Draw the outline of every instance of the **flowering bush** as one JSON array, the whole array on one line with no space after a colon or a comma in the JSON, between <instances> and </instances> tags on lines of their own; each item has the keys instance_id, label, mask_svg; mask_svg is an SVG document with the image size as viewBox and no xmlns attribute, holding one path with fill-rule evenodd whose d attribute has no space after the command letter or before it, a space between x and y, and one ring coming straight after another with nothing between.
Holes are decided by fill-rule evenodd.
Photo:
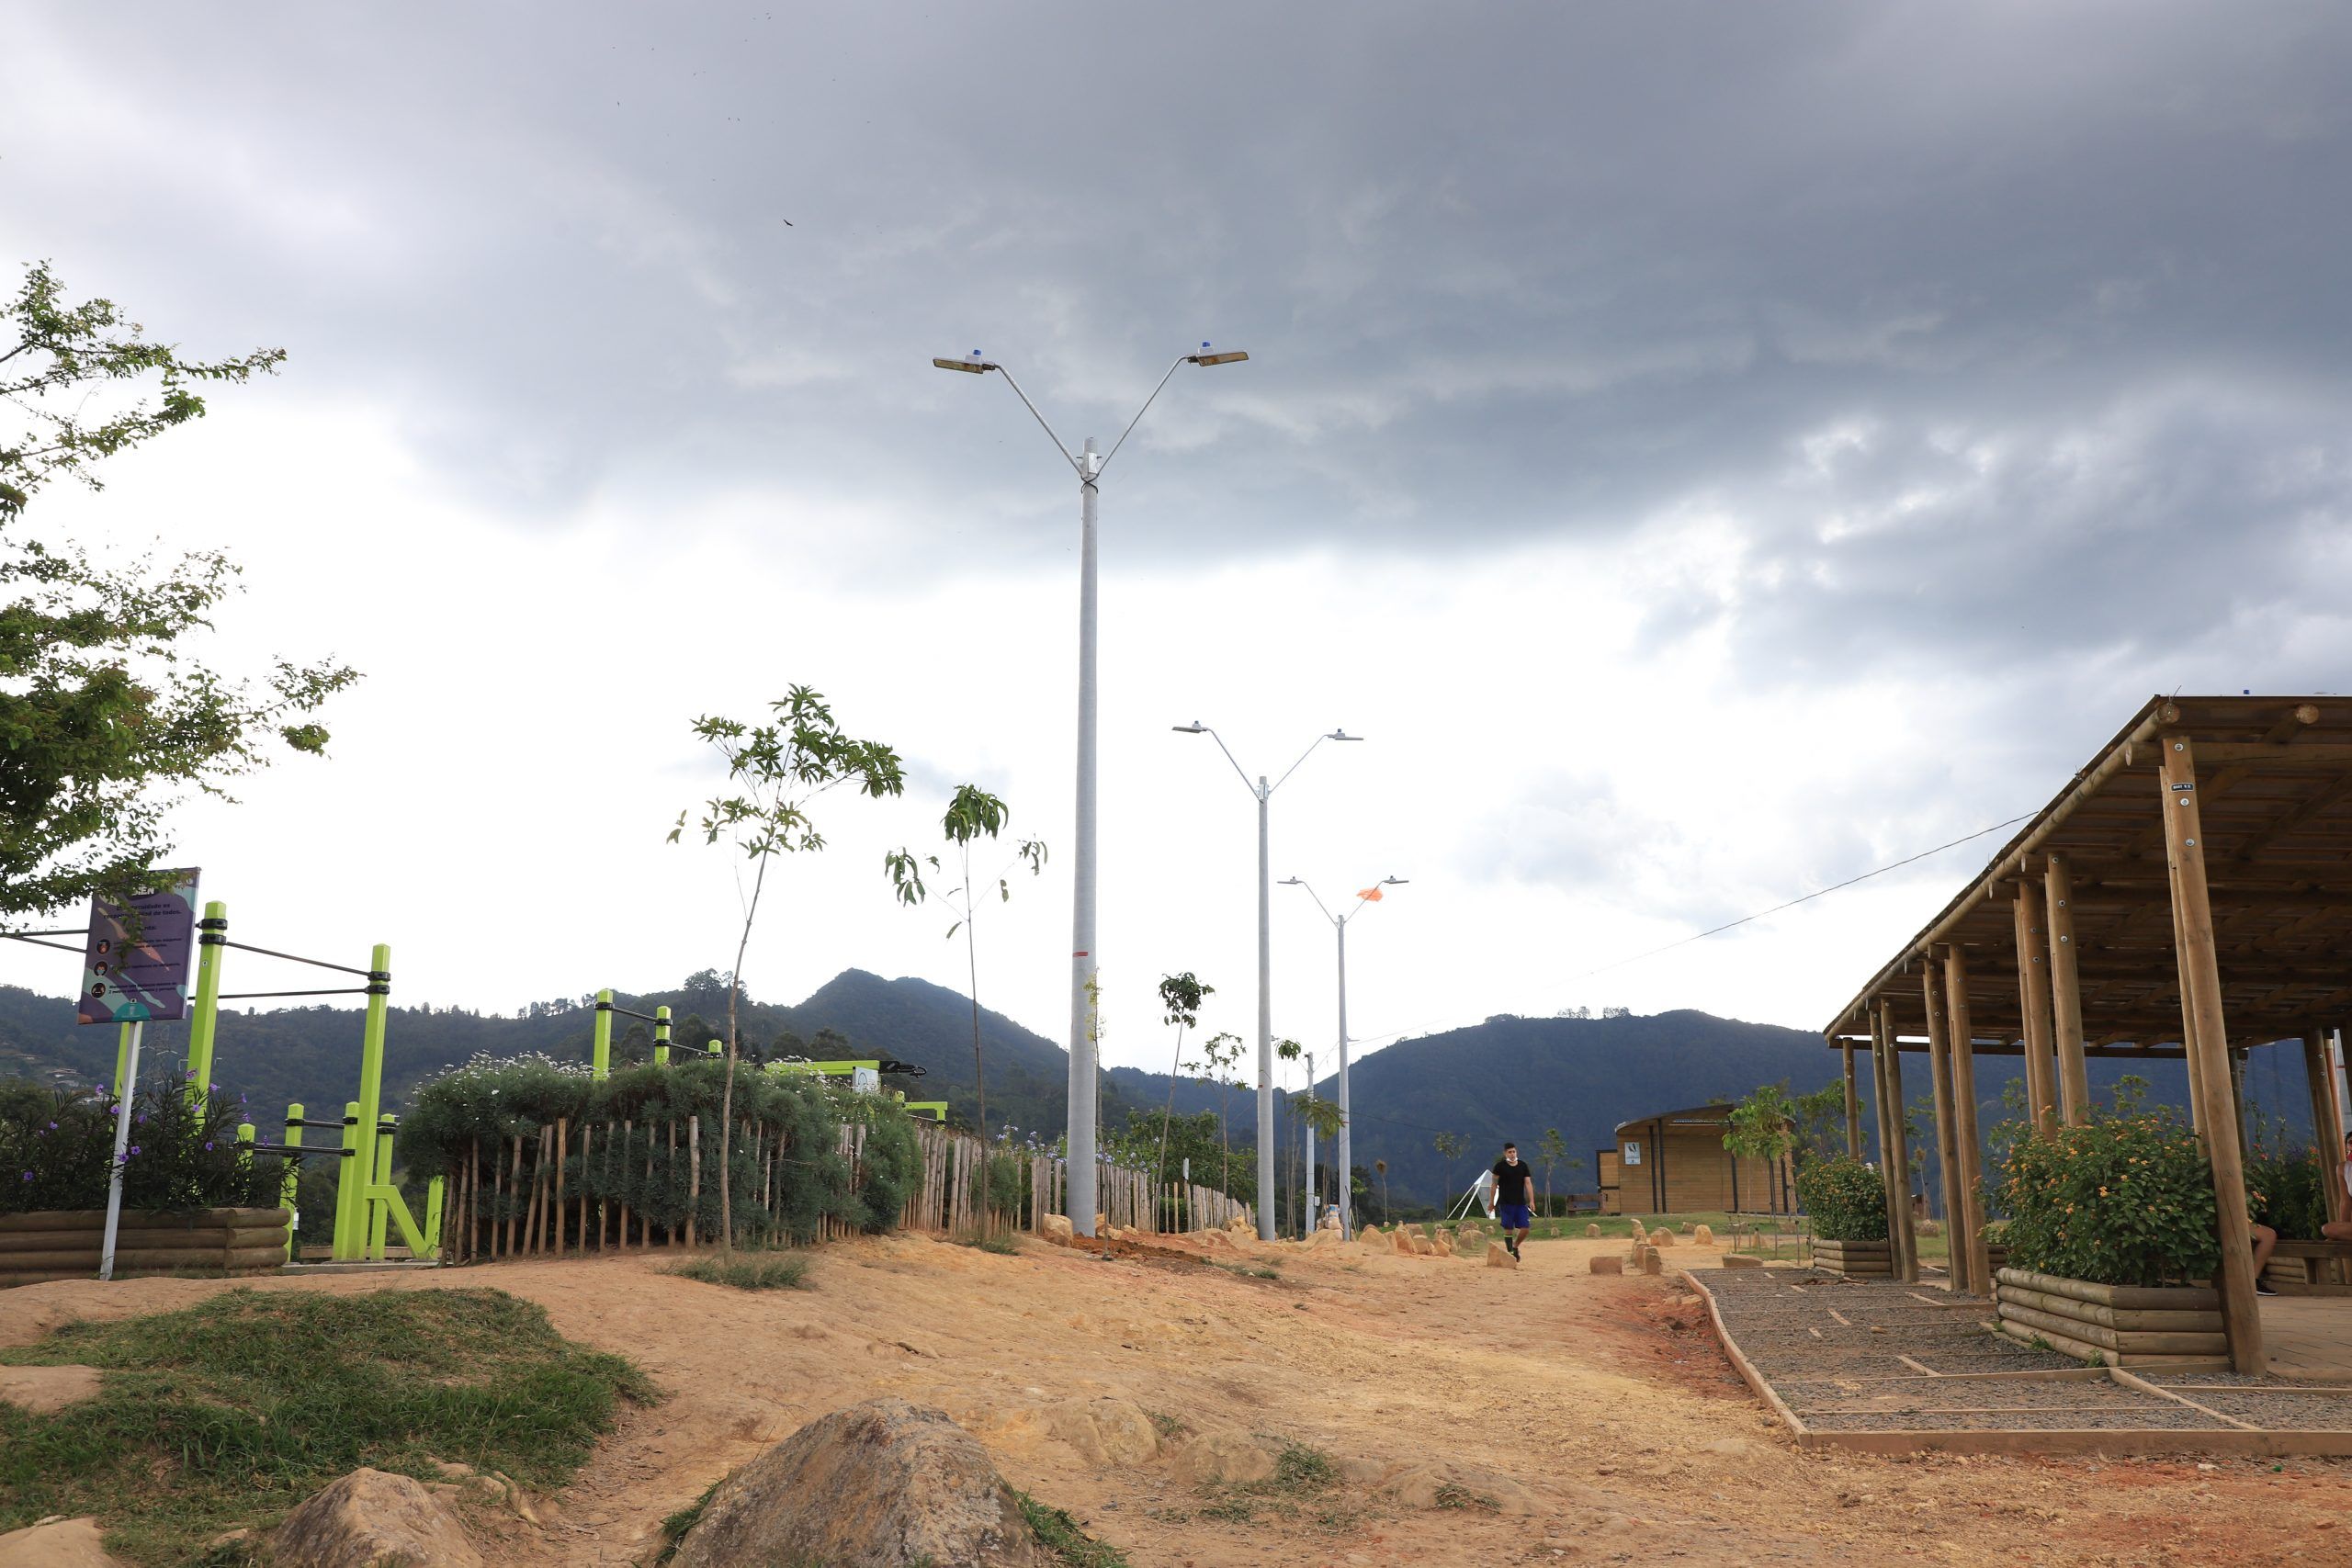
<instances>
[{"instance_id":1,"label":"flowering bush","mask_svg":"<svg viewBox=\"0 0 2352 1568\"><path fill-rule=\"evenodd\" d=\"M1834 1157L1815 1159L1798 1168L1794 1180L1797 1197L1811 1220L1814 1235L1826 1241L1878 1241L1888 1237L1885 1192L1879 1173L1851 1156L1842 1155Z\"/></svg>"},{"instance_id":2,"label":"flowering bush","mask_svg":"<svg viewBox=\"0 0 2352 1568\"><path fill-rule=\"evenodd\" d=\"M2251 1216L2256 1223L2271 1226L2284 1238L2318 1239L2327 1216L2324 1183L2333 1174L2313 1150L2267 1146L2258 1142L2244 1157Z\"/></svg>"},{"instance_id":3,"label":"flowering bush","mask_svg":"<svg viewBox=\"0 0 2352 1568\"><path fill-rule=\"evenodd\" d=\"M2208 1162L2190 1129L2165 1107L2151 1114L2099 1115L2085 1125L2060 1127L2052 1137L2018 1136L2009 1142L2001 1201L2007 1214L2009 1266L2112 1286L2150 1286L2210 1277L2219 1265L2215 1201Z\"/></svg>"},{"instance_id":4,"label":"flowering bush","mask_svg":"<svg viewBox=\"0 0 2352 1568\"><path fill-rule=\"evenodd\" d=\"M236 1141L243 1112L240 1100L214 1092L199 1104L190 1100L185 1081L172 1077L138 1090L131 1104L132 1126L123 1164L124 1206L136 1212L233 1207L276 1207L280 1201L283 1165L280 1156L248 1154ZM107 1205L119 1102L103 1090L53 1090L18 1080L0 1087L0 1213L96 1210Z\"/></svg>"}]
</instances>

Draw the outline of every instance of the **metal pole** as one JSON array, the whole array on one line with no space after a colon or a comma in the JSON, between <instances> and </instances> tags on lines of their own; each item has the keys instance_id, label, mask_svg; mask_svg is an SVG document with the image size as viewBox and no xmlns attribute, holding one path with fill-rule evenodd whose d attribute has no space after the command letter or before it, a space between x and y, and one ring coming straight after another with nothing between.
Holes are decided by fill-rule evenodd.
<instances>
[{"instance_id":1,"label":"metal pole","mask_svg":"<svg viewBox=\"0 0 2352 1568\"><path fill-rule=\"evenodd\" d=\"M1343 1239L1353 1239L1351 1137L1346 998L1345 919L1335 922L1338 933L1338 1100L1341 1119L1337 1144L1339 1198Z\"/></svg>"},{"instance_id":2,"label":"metal pole","mask_svg":"<svg viewBox=\"0 0 2352 1568\"><path fill-rule=\"evenodd\" d=\"M1275 1147L1275 1119L1272 1086L1273 1067L1271 1019L1270 883L1268 811L1271 791L1266 777L1260 775L1256 788L1259 807L1258 950L1258 1069L1259 1075L1257 1135L1259 1156L1257 1183L1259 1235L1261 1240L1275 1239L1272 1151Z\"/></svg>"},{"instance_id":3,"label":"metal pole","mask_svg":"<svg viewBox=\"0 0 2352 1568\"><path fill-rule=\"evenodd\" d=\"M1309 1111L1306 1130L1306 1162L1305 1225L1301 1239L1310 1238L1317 1226L1319 1212L1317 1197L1316 1127L1312 1116L1314 1100L1315 1070L1313 1052L1305 1054L1307 1076L1306 1096Z\"/></svg>"},{"instance_id":4,"label":"metal pole","mask_svg":"<svg viewBox=\"0 0 2352 1568\"><path fill-rule=\"evenodd\" d=\"M1093 437L1084 441L1080 466L1081 513L1079 695L1077 734L1071 1010L1068 1092L1068 1215L1077 1235L1091 1237L1096 1232L1096 1049L1099 959L1096 947L1097 878L1097 533L1099 458ZM1261 1151L1270 1146L1270 1139L1261 1134Z\"/></svg>"},{"instance_id":5,"label":"metal pole","mask_svg":"<svg viewBox=\"0 0 2352 1568\"><path fill-rule=\"evenodd\" d=\"M200 1103L209 1092L214 1055L220 964L228 924L225 902L214 901L206 904L198 934L197 987L190 1016L186 1066L190 1078L189 1092L191 1099Z\"/></svg>"},{"instance_id":6,"label":"metal pole","mask_svg":"<svg viewBox=\"0 0 2352 1568\"><path fill-rule=\"evenodd\" d=\"M592 1080L601 1082L609 1077L614 993L609 987L597 992L592 1046Z\"/></svg>"},{"instance_id":7,"label":"metal pole","mask_svg":"<svg viewBox=\"0 0 2352 1568\"><path fill-rule=\"evenodd\" d=\"M114 1088L118 1096L117 1122L98 1277L102 1282L112 1279L122 1200L124 1166L127 1160L139 1057L143 1036L143 1022L131 1022L123 1052L126 1066Z\"/></svg>"}]
</instances>

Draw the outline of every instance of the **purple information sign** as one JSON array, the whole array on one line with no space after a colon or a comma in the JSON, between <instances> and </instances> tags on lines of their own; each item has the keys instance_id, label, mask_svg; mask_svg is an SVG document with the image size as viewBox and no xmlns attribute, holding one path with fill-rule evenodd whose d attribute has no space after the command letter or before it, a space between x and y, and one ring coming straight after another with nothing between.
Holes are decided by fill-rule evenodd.
<instances>
[{"instance_id":1,"label":"purple information sign","mask_svg":"<svg viewBox=\"0 0 2352 1568\"><path fill-rule=\"evenodd\" d=\"M153 882L134 897L135 923L121 908L93 898L77 1021L83 1023L114 1023L181 1019L186 1013L187 980L195 947L198 869L155 872ZM135 941L128 933L133 923L138 928Z\"/></svg>"}]
</instances>

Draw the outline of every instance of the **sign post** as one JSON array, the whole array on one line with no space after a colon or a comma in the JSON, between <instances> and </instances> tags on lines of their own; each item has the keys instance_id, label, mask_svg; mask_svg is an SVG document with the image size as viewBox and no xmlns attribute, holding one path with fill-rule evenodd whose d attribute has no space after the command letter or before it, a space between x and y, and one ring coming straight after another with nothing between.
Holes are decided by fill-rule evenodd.
<instances>
[{"instance_id":1,"label":"sign post","mask_svg":"<svg viewBox=\"0 0 2352 1568\"><path fill-rule=\"evenodd\" d=\"M77 1022L124 1024L116 1084L116 1128L98 1279L112 1280L144 1021L153 1019L179 1019L187 1013L186 989L195 931L195 902L198 873L194 868L157 873L152 885L134 896L130 910L93 898Z\"/></svg>"}]
</instances>

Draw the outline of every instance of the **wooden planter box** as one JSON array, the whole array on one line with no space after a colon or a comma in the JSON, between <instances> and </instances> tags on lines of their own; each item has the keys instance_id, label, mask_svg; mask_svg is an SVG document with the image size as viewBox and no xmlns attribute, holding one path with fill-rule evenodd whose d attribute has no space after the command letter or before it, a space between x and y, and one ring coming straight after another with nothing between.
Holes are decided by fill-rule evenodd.
<instances>
[{"instance_id":1,"label":"wooden planter box","mask_svg":"<svg viewBox=\"0 0 2352 1568\"><path fill-rule=\"evenodd\" d=\"M1891 1278L1893 1270L1889 1241L1842 1241L1815 1238L1812 1245L1813 1263L1815 1268L1849 1277L1863 1278Z\"/></svg>"},{"instance_id":2,"label":"wooden planter box","mask_svg":"<svg viewBox=\"0 0 2352 1568\"><path fill-rule=\"evenodd\" d=\"M2004 1267L1996 1273L1996 1304L2002 1332L2022 1341L2040 1338L2062 1353L2114 1367L2226 1366L2228 1355L2218 1292L2207 1286L2131 1287L2104 1285Z\"/></svg>"},{"instance_id":3,"label":"wooden planter box","mask_svg":"<svg viewBox=\"0 0 2352 1568\"><path fill-rule=\"evenodd\" d=\"M114 1278L160 1274L230 1275L273 1272L285 1263L292 1213L284 1208L223 1209L169 1213L124 1212L119 1219ZM96 1277L101 1261L106 1214L101 1211L45 1211L0 1217L0 1287Z\"/></svg>"}]
</instances>

